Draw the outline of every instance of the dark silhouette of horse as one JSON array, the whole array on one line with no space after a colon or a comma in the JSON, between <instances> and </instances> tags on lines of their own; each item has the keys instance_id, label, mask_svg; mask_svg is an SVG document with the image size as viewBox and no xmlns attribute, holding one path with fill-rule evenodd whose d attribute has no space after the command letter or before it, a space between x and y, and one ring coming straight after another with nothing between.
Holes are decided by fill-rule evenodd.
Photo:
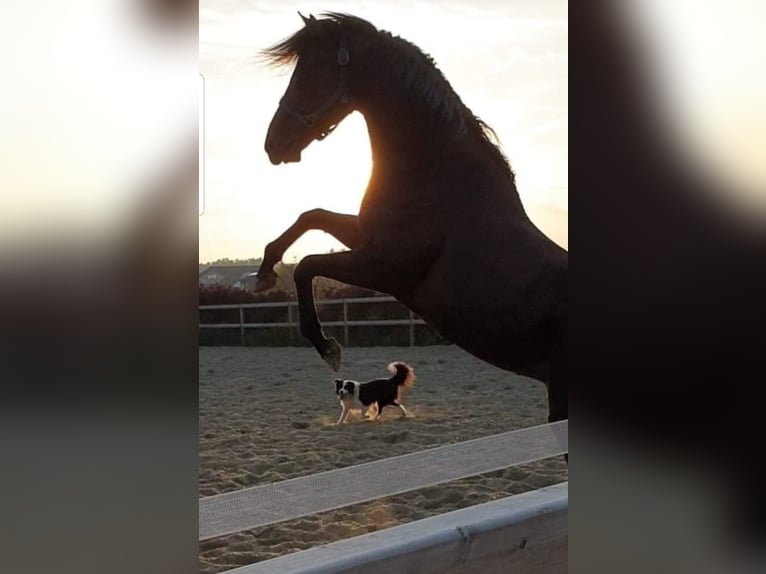
<instances>
[{"instance_id":1,"label":"dark silhouette of horse","mask_svg":"<svg viewBox=\"0 0 766 574\"><path fill-rule=\"evenodd\" d=\"M305 27L262 53L273 65L295 64L293 75L268 130L265 147L272 164L300 161L301 151L316 139L323 139L353 110L361 112L367 123L373 157L372 174L357 217L318 209L303 213L291 227L267 246L255 290L270 289L277 281L273 269L288 247L304 233L314 228L330 233L351 250L305 257L293 272L299 301L301 332L335 371L340 367L341 348L335 339L325 337L317 316L312 291L312 280L319 275L393 295L447 339L495 366L539 380L547 384L550 422L568 418L567 381L567 252L543 234L528 218L517 192L514 176L491 128L467 108L431 59L412 43L377 29L368 21L345 14L326 13L319 19L302 17Z\"/></svg>"}]
</instances>

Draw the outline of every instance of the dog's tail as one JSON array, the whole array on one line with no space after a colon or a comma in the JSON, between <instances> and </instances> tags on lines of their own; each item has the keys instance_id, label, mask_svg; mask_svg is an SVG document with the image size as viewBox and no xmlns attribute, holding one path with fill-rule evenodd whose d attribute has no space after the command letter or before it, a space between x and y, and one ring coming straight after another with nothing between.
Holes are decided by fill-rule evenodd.
<instances>
[{"instance_id":1,"label":"dog's tail","mask_svg":"<svg viewBox=\"0 0 766 574\"><path fill-rule=\"evenodd\" d=\"M391 380L395 381L398 386L403 386L410 387L414 386L416 379L414 369L408 364L401 362L393 362L388 365L388 370L394 375Z\"/></svg>"}]
</instances>

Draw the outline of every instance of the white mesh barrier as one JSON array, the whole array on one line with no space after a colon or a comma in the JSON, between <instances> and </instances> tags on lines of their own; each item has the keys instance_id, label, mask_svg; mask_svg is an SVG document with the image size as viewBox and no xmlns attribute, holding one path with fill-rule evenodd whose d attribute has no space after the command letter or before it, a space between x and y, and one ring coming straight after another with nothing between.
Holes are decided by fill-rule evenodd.
<instances>
[{"instance_id":1,"label":"white mesh barrier","mask_svg":"<svg viewBox=\"0 0 766 574\"><path fill-rule=\"evenodd\" d=\"M568 452L568 421L559 421L385 459L204 498L199 501L199 539L203 540L385 497L493 471L563 454Z\"/></svg>"}]
</instances>

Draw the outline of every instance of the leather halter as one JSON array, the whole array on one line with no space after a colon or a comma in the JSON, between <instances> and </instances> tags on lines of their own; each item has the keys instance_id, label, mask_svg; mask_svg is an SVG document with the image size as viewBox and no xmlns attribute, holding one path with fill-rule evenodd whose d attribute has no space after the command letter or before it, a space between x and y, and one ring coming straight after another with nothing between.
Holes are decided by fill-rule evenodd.
<instances>
[{"instance_id":1,"label":"leather halter","mask_svg":"<svg viewBox=\"0 0 766 574\"><path fill-rule=\"evenodd\" d=\"M306 126L310 128L314 127L320 118L333 108L339 102L344 104L349 102L349 97L347 87L346 71L349 60L349 53L342 39L337 54L337 61L340 68L340 77L339 84L335 91L330 95L328 99L313 112L309 114L304 114L297 110L293 105L286 102L284 95L279 104L279 108L284 110L286 113ZM322 140L336 128L338 124L334 124L321 132L313 139Z\"/></svg>"}]
</instances>

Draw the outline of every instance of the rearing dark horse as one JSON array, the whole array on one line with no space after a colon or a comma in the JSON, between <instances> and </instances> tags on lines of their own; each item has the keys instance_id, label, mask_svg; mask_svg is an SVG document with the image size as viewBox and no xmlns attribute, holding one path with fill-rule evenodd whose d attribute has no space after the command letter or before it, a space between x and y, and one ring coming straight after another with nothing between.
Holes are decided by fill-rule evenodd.
<instances>
[{"instance_id":1,"label":"rearing dark horse","mask_svg":"<svg viewBox=\"0 0 766 574\"><path fill-rule=\"evenodd\" d=\"M444 336L472 354L496 366L540 380L548 386L549 421L568 418L566 371L567 351L567 253L536 228L526 214L516 190L514 176L503 154L489 137L495 134L464 105L432 60L413 44L378 29L366 21L346 14L328 13L319 19L303 17L304 28L264 52L273 64L297 64L267 133L265 148L273 164L300 161L301 151L316 139L323 139L346 116L356 109L366 118L373 158L372 174L357 217L318 209L303 213L289 229L266 247L256 290L270 289L277 281L273 268L288 247L309 229L320 229L334 236L351 250L344 252L306 256L293 272L299 301L301 332L335 371L340 367L341 348L335 339L325 337L316 313L311 282L319 275L393 295Z\"/></svg>"}]
</instances>

